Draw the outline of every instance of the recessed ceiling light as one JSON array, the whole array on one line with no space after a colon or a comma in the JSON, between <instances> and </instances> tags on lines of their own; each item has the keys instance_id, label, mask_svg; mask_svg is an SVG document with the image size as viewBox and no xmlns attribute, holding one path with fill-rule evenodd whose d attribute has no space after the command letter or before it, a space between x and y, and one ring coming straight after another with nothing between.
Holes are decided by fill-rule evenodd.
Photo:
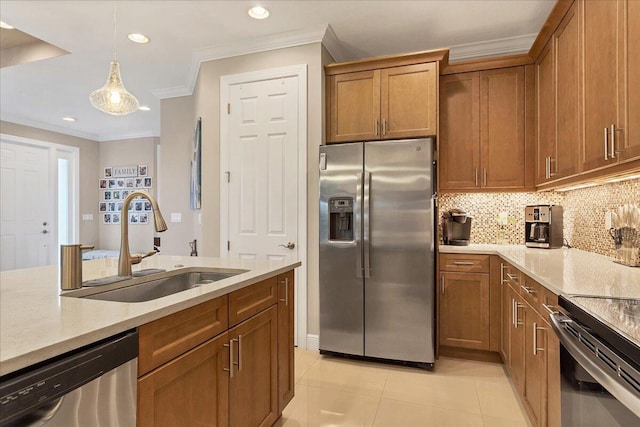
<instances>
[{"instance_id":1,"label":"recessed ceiling light","mask_svg":"<svg viewBox=\"0 0 640 427\"><path fill-rule=\"evenodd\" d=\"M62 117L62 120L70 122L75 122L76 120L76 118L69 116L64 116L66 117Z\"/></svg>"},{"instance_id":2,"label":"recessed ceiling light","mask_svg":"<svg viewBox=\"0 0 640 427\"><path fill-rule=\"evenodd\" d=\"M147 43L151 40L150 39L144 35L139 33L130 33L132 34L128 34L128 38L133 42L142 44Z\"/></svg>"},{"instance_id":3,"label":"recessed ceiling light","mask_svg":"<svg viewBox=\"0 0 640 427\"><path fill-rule=\"evenodd\" d=\"M261 6L255 6L248 10L248 13L252 18L257 19L266 19L269 15L269 11L265 8Z\"/></svg>"},{"instance_id":4,"label":"recessed ceiling light","mask_svg":"<svg viewBox=\"0 0 640 427\"><path fill-rule=\"evenodd\" d=\"M150 107L145 105L141 105L139 108L139 110L146 111L150 111L151 109Z\"/></svg>"},{"instance_id":5,"label":"recessed ceiling light","mask_svg":"<svg viewBox=\"0 0 640 427\"><path fill-rule=\"evenodd\" d=\"M14 29L14 27L8 24L3 21L0 21L0 28L7 29Z\"/></svg>"}]
</instances>

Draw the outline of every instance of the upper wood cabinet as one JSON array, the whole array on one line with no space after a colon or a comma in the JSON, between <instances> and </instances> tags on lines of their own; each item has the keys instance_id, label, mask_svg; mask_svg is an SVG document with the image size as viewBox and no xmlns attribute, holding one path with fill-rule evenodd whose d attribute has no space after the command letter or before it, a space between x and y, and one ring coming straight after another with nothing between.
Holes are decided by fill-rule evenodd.
<instances>
[{"instance_id":1,"label":"upper wood cabinet","mask_svg":"<svg viewBox=\"0 0 640 427\"><path fill-rule=\"evenodd\" d=\"M582 156L582 170L586 171L609 166L635 159L640 158L640 91L638 87L640 83L640 57L633 49L637 49L634 45L640 36L640 6L637 1L621 0L613 1L580 1L582 43L581 50L584 68L584 134Z\"/></svg>"},{"instance_id":2,"label":"upper wood cabinet","mask_svg":"<svg viewBox=\"0 0 640 427\"><path fill-rule=\"evenodd\" d=\"M527 181L528 175L526 156L525 113L526 103L525 94L529 86L533 97L533 84L527 85L525 81L525 67L509 67L500 69L443 76L440 83L440 99L439 188L444 191L473 190L522 190L533 185Z\"/></svg>"},{"instance_id":3,"label":"upper wood cabinet","mask_svg":"<svg viewBox=\"0 0 640 427\"><path fill-rule=\"evenodd\" d=\"M537 125L536 129L537 141L536 185L576 174L578 170L579 156L575 155L579 152L581 137L581 88L579 52L580 33L578 5L576 2L567 13L554 34L543 50L535 63L536 75L537 104L536 109Z\"/></svg>"},{"instance_id":4,"label":"upper wood cabinet","mask_svg":"<svg viewBox=\"0 0 640 427\"><path fill-rule=\"evenodd\" d=\"M327 78L327 143L423 137L437 134L437 117L438 61L446 57L448 51L434 51L331 65L325 67Z\"/></svg>"}]
</instances>

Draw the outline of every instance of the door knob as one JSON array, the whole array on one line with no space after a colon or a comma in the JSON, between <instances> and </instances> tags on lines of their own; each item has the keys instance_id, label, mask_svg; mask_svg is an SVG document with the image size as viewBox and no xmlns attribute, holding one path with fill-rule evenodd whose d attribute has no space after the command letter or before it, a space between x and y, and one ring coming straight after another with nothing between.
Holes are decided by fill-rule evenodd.
<instances>
[{"instance_id":1,"label":"door knob","mask_svg":"<svg viewBox=\"0 0 640 427\"><path fill-rule=\"evenodd\" d=\"M291 250L295 248L295 243L291 242L289 242L285 245L281 244L278 246L286 248Z\"/></svg>"}]
</instances>

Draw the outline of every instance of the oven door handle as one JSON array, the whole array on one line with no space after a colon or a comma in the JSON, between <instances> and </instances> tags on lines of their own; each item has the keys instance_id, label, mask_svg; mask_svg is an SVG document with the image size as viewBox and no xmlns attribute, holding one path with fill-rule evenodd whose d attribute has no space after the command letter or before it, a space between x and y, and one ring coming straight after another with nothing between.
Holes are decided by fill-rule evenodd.
<instances>
[{"instance_id":1,"label":"oven door handle","mask_svg":"<svg viewBox=\"0 0 640 427\"><path fill-rule=\"evenodd\" d=\"M619 401L636 415L640 417L640 400L638 396L628 389L629 386L617 375L610 375L610 369L594 355L581 348L583 346L576 337L566 331L562 324L574 322L562 313L557 312L550 315L553 329L564 347L571 355L598 383L604 387ZM601 345L614 353L612 350L605 346L600 342Z\"/></svg>"}]
</instances>

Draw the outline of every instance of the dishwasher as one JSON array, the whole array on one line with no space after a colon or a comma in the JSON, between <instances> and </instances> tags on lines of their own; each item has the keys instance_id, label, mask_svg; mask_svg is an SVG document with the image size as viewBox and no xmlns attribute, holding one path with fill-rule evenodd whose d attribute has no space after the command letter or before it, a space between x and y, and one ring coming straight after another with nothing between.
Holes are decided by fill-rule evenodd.
<instances>
[{"instance_id":1,"label":"dishwasher","mask_svg":"<svg viewBox=\"0 0 640 427\"><path fill-rule=\"evenodd\" d=\"M29 426L66 427L74 426L79 427L134 427L136 423L136 406L138 347L138 330L131 330L6 375L0 378L0 426L5 427Z\"/></svg>"}]
</instances>

